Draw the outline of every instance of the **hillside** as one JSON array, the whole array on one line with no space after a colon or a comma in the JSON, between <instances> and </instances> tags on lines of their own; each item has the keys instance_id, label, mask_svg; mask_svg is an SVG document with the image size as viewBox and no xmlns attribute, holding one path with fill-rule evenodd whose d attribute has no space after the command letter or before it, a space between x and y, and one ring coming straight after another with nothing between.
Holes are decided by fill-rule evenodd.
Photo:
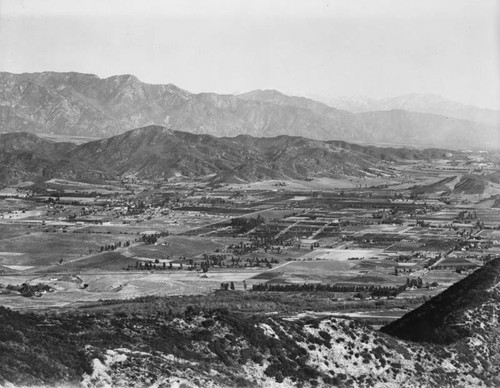
<instances>
[{"instance_id":1,"label":"hillside","mask_svg":"<svg viewBox=\"0 0 500 388\"><path fill-rule=\"evenodd\" d=\"M488 178L481 175L469 174L464 174L459 181L455 186L453 190L454 193L471 194L483 194L488 186L489 182Z\"/></svg>"},{"instance_id":2,"label":"hillside","mask_svg":"<svg viewBox=\"0 0 500 388\"><path fill-rule=\"evenodd\" d=\"M73 151L76 147L73 143L61 142L54 142L45 140L31 133L8 133L4 134L0 134L0 152L31 152L42 156L56 158L60 155Z\"/></svg>"},{"instance_id":3,"label":"hillside","mask_svg":"<svg viewBox=\"0 0 500 388\"><path fill-rule=\"evenodd\" d=\"M452 285L446 290L423 305L407 314L400 319L382 328L383 332L403 339L421 342L438 343L442 344L453 343L464 338L475 337L481 337L482 341L490 337L498 331L498 315L496 311L500 306L500 258L491 261L461 281ZM498 338L494 343L499 346Z\"/></svg>"},{"instance_id":4,"label":"hillside","mask_svg":"<svg viewBox=\"0 0 500 388\"><path fill-rule=\"evenodd\" d=\"M451 190L450 186L457 180L457 176L452 176L440 180L434 183L426 185L417 186L412 189L413 193L418 194L440 193L445 194L450 194L452 190Z\"/></svg>"},{"instance_id":5,"label":"hillside","mask_svg":"<svg viewBox=\"0 0 500 388\"><path fill-rule=\"evenodd\" d=\"M190 177L216 175L216 180L224 180L230 176L241 181L253 181L265 179L283 179L288 178L305 179L317 176L362 176L370 173L370 169L377 169L377 158L324 142L295 137L285 136L268 139L240 136L233 138L218 138L207 135L196 135L184 132L173 131L160 127L146 127L104 140L91 142L78 147L73 153L73 157L90 164L103 166L124 176L135 175L151 178L168 178L180 175Z\"/></svg>"},{"instance_id":6,"label":"hillside","mask_svg":"<svg viewBox=\"0 0 500 388\"><path fill-rule=\"evenodd\" d=\"M257 315L240 312L242 300L251 304L251 293L231 302L221 291L208 296L199 296L196 305L189 304L192 299L153 297L124 301L107 301L63 313L25 314L0 308L1 329L0 334L0 383L28 386L77 385L80 381L84 387L113 386L155 386L181 384L187 387L282 386L391 387L498 386L499 322L492 309L499 304L498 286L500 261L496 259L384 330L394 335L432 342L454 342L450 345L409 342L374 330L370 326L339 318L307 318L303 316ZM228 308L204 308L218 303ZM453 338L441 334L453 332Z\"/></svg>"},{"instance_id":7,"label":"hillside","mask_svg":"<svg viewBox=\"0 0 500 388\"><path fill-rule=\"evenodd\" d=\"M378 144L383 143L448 147L490 147L500 146L491 140L496 134L496 128L484 124L442 116L395 110L365 114L353 114L307 98L287 96L277 91L256 91L238 95L224 95L212 93L193 94L174 85L155 85L144 83L131 75L120 75L102 79L90 74L45 72L25 74L0 73L0 132L18 131L62 135L94 136L103 138L122 133L135 128L151 125L163 125L178 131L219 136L232 136L243 134L258 137L275 137L281 135L301 136L321 140L344 140Z\"/></svg>"},{"instance_id":8,"label":"hillside","mask_svg":"<svg viewBox=\"0 0 500 388\"><path fill-rule=\"evenodd\" d=\"M0 157L3 162L0 172L0 183L11 184L25 180L62 178L88 181L131 176L143 179L167 179L181 176L211 179L215 182L252 182L271 179L297 179L302 180L318 177L365 177L381 175L389 176L393 174L387 162L401 160L442 158L446 151L437 149L419 151L407 149L381 148L370 146L362 146L339 141L326 142L299 137L281 136L270 138L257 138L243 135L231 138L225 138L175 131L159 126L151 126L129 131L110 138L90 142L77 146L65 143L56 143L41 139L32 134L18 133L0 135Z\"/></svg>"},{"instance_id":9,"label":"hillside","mask_svg":"<svg viewBox=\"0 0 500 388\"><path fill-rule=\"evenodd\" d=\"M106 176L99 171L91 168L90 166L72 158L71 154L75 150L76 146L71 143L58 143L42 139L35 135L28 133L9 133L7 134L0 134L0 186L15 184L24 181L32 181L47 180L55 177L86 181L99 182Z\"/></svg>"},{"instance_id":10,"label":"hillside","mask_svg":"<svg viewBox=\"0 0 500 388\"><path fill-rule=\"evenodd\" d=\"M450 176L433 183L424 185L418 185L411 188L412 192L416 194L422 194L439 193L442 195L448 195L453 194L458 196L465 195L482 195L487 196L491 195L492 182L498 184L498 173L494 173L486 174L468 173Z\"/></svg>"}]
</instances>

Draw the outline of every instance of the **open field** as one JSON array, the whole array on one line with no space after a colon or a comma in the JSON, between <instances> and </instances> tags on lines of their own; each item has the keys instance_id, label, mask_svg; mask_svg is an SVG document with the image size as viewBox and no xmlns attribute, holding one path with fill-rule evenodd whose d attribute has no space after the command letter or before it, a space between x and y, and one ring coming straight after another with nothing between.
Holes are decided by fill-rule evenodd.
<instances>
[{"instance_id":1,"label":"open field","mask_svg":"<svg viewBox=\"0 0 500 388\"><path fill-rule=\"evenodd\" d=\"M199 273L129 273L115 270L105 271L100 268L83 267L75 268L71 272L78 275L57 274L32 276L12 275L5 275L1 277L2 284L18 284L27 282L31 284L43 283L52 287L54 292L46 293L38 298L25 298L13 293L5 293L0 287L0 297L3 305L16 309L37 309L74 306L107 299L129 299L144 296L194 295L207 294L219 289L221 282L234 282L237 290L243 290L243 281L255 275L255 272L241 273L217 273L206 275Z\"/></svg>"},{"instance_id":2,"label":"open field","mask_svg":"<svg viewBox=\"0 0 500 388\"><path fill-rule=\"evenodd\" d=\"M395 270L391 269L373 267L368 271L365 267L359 264L366 262L342 260L327 260L323 261L294 261L267 272L266 275L277 274L268 280L273 283L313 283L336 284L358 284L399 285L404 283L405 279L392 276ZM253 279L266 279L260 275Z\"/></svg>"},{"instance_id":3,"label":"open field","mask_svg":"<svg viewBox=\"0 0 500 388\"><path fill-rule=\"evenodd\" d=\"M241 184L229 184L228 187L235 190L261 190L272 191L284 187L288 190L328 190L333 187L341 189L349 189L367 185L368 186L375 186L387 184L393 184L397 182L392 179L375 177L373 178L360 178L350 177L345 179L323 178L315 178L309 181L295 180L289 180L285 182L278 180L271 180L260 182ZM280 186L283 182L287 186Z\"/></svg>"},{"instance_id":4,"label":"open field","mask_svg":"<svg viewBox=\"0 0 500 388\"><path fill-rule=\"evenodd\" d=\"M161 245L144 245L136 246L130 249L131 254L134 256L150 258L154 258L171 256L180 257L178 256L195 257L207 253L211 253L218 249L222 249L231 243L232 239L201 237L170 236L161 239Z\"/></svg>"},{"instance_id":5,"label":"open field","mask_svg":"<svg viewBox=\"0 0 500 388\"><path fill-rule=\"evenodd\" d=\"M382 252L379 250L372 250L350 249L326 249L320 248L309 253L305 255L300 259L305 260L315 260L341 261L347 261L354 258L359 259L366 259L376 257Z\"/></svg>"},{"instance_id":6,"label":"open field","mask_svg":"<svg viewBox=\"0 0 500 388\"><path fill-rule=\"evenodd\" d=\"M0 240L0 251L5 252L12 252L18 254L10 258L4 256L0 264L5 265L32 265L39 268L48 265L53 265L61 259L68 261L99 250L101 246L120 241L128 241L128 236L116 235L112 236L106 235L83 234L56 232L52 233L46 232L37 232L8 239Z\"/></svg>"}]
</instances>

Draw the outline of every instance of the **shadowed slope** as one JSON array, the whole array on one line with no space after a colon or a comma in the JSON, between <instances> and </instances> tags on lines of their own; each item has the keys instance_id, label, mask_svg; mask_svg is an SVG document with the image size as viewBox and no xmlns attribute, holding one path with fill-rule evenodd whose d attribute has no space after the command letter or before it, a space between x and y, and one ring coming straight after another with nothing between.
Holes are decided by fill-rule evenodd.
<instances>
[{"instance_id":1,"label":"shadowed slope","mask_svg":"<svg viewBox=\"0 0 500 388\"><path fill-rule=\"evenodd\" d=\"M420 307L412 311L381 329L385 333L404 339L420 342L445 343L451 343L463 338L479 333L485 330L483 319L478 322L474 321L483 313L488 315L490 319L494 319L494 309L500 308L500 258L491 261L464 279L450 287ZM498 318L493 324L498 325Z\"/></svg>"}]
</instances>

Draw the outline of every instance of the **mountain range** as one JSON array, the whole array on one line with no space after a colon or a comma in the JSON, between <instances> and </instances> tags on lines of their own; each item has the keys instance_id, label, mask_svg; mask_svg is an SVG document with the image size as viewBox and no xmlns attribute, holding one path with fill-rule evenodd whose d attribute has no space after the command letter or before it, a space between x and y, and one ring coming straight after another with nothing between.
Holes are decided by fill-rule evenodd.
<instances>
[{"instance_id":1,"label":"mountain range","mask_svg":"<svg viewBox=\"0 0 500 388\"><path fill-rule=\"evenodd\" d=\"M498 126L500 123L500 110L480 108L475 106L456 102L435 94L414 93L404 95L395 97L376 99L364 96L324 97L316 97L316 99L330 105L350 112L357 113L376 111L388 111L397 109L415 112L435 114L443 116L466 120L485 124Z\"/></svg>"},{"instance_id":2,"label":"mountain range","mask_svg":"<svg viewBox=\"0 0 500 388\"><path fill-rule=\"evenodd\" d=\"M342 140L361 143L443 147L447 148L500 147L498 128L486 120L475 121L456 116L408 111L409 105L400 104L396 109L354 113L303 97L291 97L274 90L258 91L236 95L208 93L191 93L172 84L158 85L144 83L131 75L120 75L103 79L91 74L50 72L17 74L0 73L0 132L22 131L34 133L93 137L102 138L119 134L135 128L151 125L161 125L177 131L214 135L218 137L244 135L259 137L274 137L282 135L300 136L318 140Z\"/></svg>"},{"instance_id":3,"label":"mountain range","mask_svg":"<svg viewBox=\"0 0 500 388\"><path fill-rule=\"evenodd\" d=\"M35 181L62 178L99 183L104 180L125 177L139 177L143 179L167 179L180 176L208 178L215 182L230 182L239 183L270 179L308 179L316 177L352 177L389 176L393 174L389 162L399 160L444 158L447 152L439 149L420 150L400 148L384 148L351 144L341 141L320 141L300 137L284 136L269 138L257 138L245 135L229 138L222 138L177 131L159 126L148 126L123 133L119 135L78 145L71 143L58 143L24 132L0 134L0 185L9 185L24 181Z\"/></svg>"}]
</instances>

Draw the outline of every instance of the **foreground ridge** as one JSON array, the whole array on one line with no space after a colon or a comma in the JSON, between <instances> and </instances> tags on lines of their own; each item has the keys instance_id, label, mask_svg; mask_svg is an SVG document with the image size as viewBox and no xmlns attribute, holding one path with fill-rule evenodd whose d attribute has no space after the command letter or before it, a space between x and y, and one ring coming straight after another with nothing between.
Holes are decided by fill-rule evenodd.
<instances>
[{"instance_id":1,"label":"foreground ridge","mask_svg":"<svg viewBox=\"0 0 500 388\"><path fill-rule=\"evenodd\" d=\"M355 387L372 386L391 387L498 386L499 317L493 313L492 307L498 307L498 275L500 271L500 259L496 259L395 323L383 329L401 327L402 323L411 324L411 317L456 295L457 303L447 310L456 320L441 325L442 332L447 327L451 330L459 324L468 328L460 330L462 336L449 345L408 342L374 330L366 325L343 319L333 318L316 319L297 316L293 317L248 316L223 309L208 310L190 305L176 312L171 310L169 298L145 298L126 302L108 301L104 308L54 315L20 314L1 307L2 326L0 376L2 384L54 386L64 382L92 387L108 384L114 386L138 385L183 384L188 387L203 386L312 386L319 385ZM417 333L419 329L418 318L414 318Z\"/></svg>"}]
</instances>

